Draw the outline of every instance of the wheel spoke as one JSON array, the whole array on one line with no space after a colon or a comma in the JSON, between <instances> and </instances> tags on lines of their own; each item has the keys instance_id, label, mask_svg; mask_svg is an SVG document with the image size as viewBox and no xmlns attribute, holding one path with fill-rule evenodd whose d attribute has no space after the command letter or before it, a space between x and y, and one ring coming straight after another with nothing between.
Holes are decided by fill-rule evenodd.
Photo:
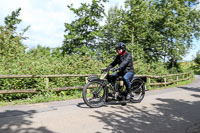
<instances>
[{"instance_id":1,"label":"wheel spoke","mask_svg":"<svg viewBox=\"0 0 200 133\"><path fill-rule=\"evenodd\" d=\"M132 96L133 94L132 102L141 102L141 101L144 97L145 92L143 91L145 91L144 82L137 80L136 80L132 82Z\"/></svg>"},{"instance_id":2,"label":"wheel spoke","mask_svg":"<svg viewBox=\"0 0 200 133\"><path fill-rule=\"evenodd\" d=\"M84 87L83 94L83 99L86 104L91 107L98 107L103 105L106 97L105 90L106 89L102 87L104 86L100 83L102 82L90 82L90 84L89 82L85 88Z\"/></svg>"}]
</instances>

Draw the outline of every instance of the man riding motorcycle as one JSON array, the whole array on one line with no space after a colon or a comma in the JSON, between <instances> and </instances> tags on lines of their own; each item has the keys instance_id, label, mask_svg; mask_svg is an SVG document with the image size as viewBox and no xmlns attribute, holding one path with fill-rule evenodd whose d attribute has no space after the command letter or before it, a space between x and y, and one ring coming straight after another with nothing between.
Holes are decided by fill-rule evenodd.
<instances>
[{"instance_id":1,"label":"man riding motorcycle","mask_svg":"<svg viewBox=\"0 0 200 133\"><path fill-rule=\"evenodd\" d=\"M132 97L131 92L130 94L131 84L131 79L133 78L134 74L134 70L132 57L131 53L127 52L126 49L126 45L122 42L120 42L116 44L116 47L115 47L118 54L115 59L107 68L108 69L112 69L110 70L114 72L117 71L119 72L112 74L114 76L122 76L124 83L125 83L126 89L128 93L127 94L126 99L131 99ZM115 98L119 96L119 93L116 89ZM119 65L116 67L114 66Z\"/></svg>"}]
</instances>

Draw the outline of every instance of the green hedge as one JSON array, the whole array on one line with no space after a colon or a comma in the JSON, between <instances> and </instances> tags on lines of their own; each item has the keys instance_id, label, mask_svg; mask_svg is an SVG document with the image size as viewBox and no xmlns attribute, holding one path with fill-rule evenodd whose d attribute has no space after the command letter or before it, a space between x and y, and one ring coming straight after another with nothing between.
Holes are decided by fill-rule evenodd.
<instances>
[{"instance_id":1,"label":"green hedge","mask_svg":"<svg viewBox=\"0 0 200 133\"><path fill-rule=\"evenodd\" d=\"M51 54L39 54L35 55L28 53L24 57L20 58L7 62L1 62L0 69L0 74L3 75L49 75L72 74L100 74L100 69L105 67L111 63L113 59L112 56L108 56L104 55L103 61L98 59L94 56L84 55L77 55L79 54L60 56L54 56ZM0 79L0 90L36 89L40 90L44 93L45 87L45 78L19 78L17 79ZM134 62L135 72L138 76L139 74L160 75L164 75L169 73L164 64L159 62L150 64L144 63L140 60ZM49 88L56 88L69 86L84 85L85 83L85 77L71 77L69 78L49 78ZM10 100L30 97L34 94L5 94L0 96L0 100ZM174 73L178 73L177 69Z\"/></svg>"}]
</instances>

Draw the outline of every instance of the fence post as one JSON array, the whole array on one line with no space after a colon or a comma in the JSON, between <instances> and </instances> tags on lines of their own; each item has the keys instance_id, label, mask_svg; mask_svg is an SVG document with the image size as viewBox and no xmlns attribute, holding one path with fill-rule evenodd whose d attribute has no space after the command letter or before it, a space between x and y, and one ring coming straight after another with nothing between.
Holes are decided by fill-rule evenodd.
<instances>
[{"instance_id":1,"label":"fence post","mask_svg":"<svg viewBox=\"0 0 200 133\"><path fill-rule=\"evenodd\" d=\"M167 86L166 83L167 82L166 77L164 78L165 88Z\"/></svg>"},{"instance_id":2,"label":"fence post","mask_svg":"<svg viewBox=\"0 0 200 133\"><path fill-rule=\"evenodd\" d=\"M45 89L48 90L49 88L49 78L47 76L45 79L46 86L45 84Z\"/></svg>"},{"instance_id":3,"label":"fence post","mask_svg":"<svg viewBox=\"0 0 200 133\"><path fill-rule=\"evenodd\" d=\"M88 77L85 77L85 81L87 84L88 80ZM90 93L90 89L87 89L87 93L89 94Z\"/></svg>"},{"instance_id":4,"label":"fence post","mask_svg":"<svg viewBox=\"0 0 200 133\"><path fill-rule=\"evenodd\" d=\"M85 77L85 81L87 84L88 80L88 77Z\"/></svg>"},{"instance_id":5,"label":"fence post","mask_svg":"<svg viewBox=\"0 0 200 133\"><path fill-rule=\"evenodd\" d=\"M190 80L192 78L193 74L192 72L189 72Z\"/></svg>"},{"instance_id":6,"label":"fence post","mask_svg":"<svg viewBox=\"0 0 200 133\"><path fill-rule=\"evenodd\" d=\"M149 89L150 87L151 80L150 77L147 77L147 83Z\"/></svg>"},{"instance_id":7,"label":"fence post","mask_svg":"<svg viewBox=\"0 0 200 133\"><path fill-rule=\"evenodd\" d=\"M179 78L177 74L176 78L176 82L178 85Z\"/></svg>"}]
</instances>

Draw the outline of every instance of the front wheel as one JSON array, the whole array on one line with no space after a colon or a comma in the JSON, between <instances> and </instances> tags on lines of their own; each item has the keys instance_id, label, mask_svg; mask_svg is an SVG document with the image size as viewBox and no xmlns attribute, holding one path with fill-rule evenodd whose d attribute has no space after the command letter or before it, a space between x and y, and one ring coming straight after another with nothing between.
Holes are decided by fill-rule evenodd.
<instances>
[{"instance_id":1,"label":"front wheel","mask_svg":"<svg viewBox=\"0 0 200 133\"><path fill-rule=\"evenodd\" d=\"M95 108L103 106L106 100L106 88L101 81L91 81L93 82L89 82L84 86L82 94L84 103L88 105L90 107Z\"/></svg>"},{"instance_id":2,"label":"front wheel","mask_svg":"<svg viewBox=\"0 0 200 133\"><path fill-rule=\"evenodd\" d=\"M131 88L131 92L133 96L133 99L132 97L131 102L135 103L139 103L143 100L145 93L146 86L145 85L144 81L137 79L135 80L133 80L132 83Z\"/></svg>"}]
</instances>

